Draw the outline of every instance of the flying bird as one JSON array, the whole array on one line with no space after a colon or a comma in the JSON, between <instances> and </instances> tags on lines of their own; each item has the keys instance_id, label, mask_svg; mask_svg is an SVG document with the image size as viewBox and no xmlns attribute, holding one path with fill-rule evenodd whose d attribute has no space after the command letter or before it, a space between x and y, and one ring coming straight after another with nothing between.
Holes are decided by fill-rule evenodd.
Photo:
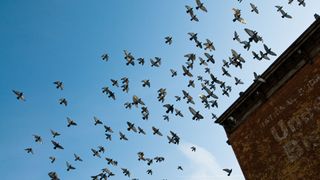
<instances>
[{"instance_id":1,"label":"flying bird","mask_svg":"<svg viewBox=\"0 0 320 180\"><path fill-rule=\"evenodd\" d=\"M200 47L198 48L202 49L202 42L201 42L197 40L196 41L195 39L196 47Z\"/></svg>"},{"instance_id":2,"label":"flying bird","mask_svg":"<svg viewBox=\"0 0 320 180\"><path fill-rule=\"evenodd\" d=\"M211 113L212 117L212 119L218 119L218 117L213 113Z\"/></svg>"},{"instance_id":3,"label":"flying bird","mask_svg":"<svg viewBox=\"0 0 320 180\"><path fill-rule=\"evenodd\" d=\"M126 64L127 66L130 65L134 66L135 62L134 61L135 58L131 55L131 53L126 50L124 50L125 57L123 58L127 61Z\"/></svg>"},{"instance_id":4,"label":"flying bird","mask_svg":"<svg viewBox=\"0 0 320 180\"><path fill-rule=\"evenodd\" d=\"M175 116L177 116L184 117L181 111L177 109L173 109L175 110Z\"/></svg>"},{"instance_id":5,"label":"flying bird","mask_svg":"<svg viewBox=\"0 0 320 180\"><path fill-rule=\"evenodd\" d=\"M49 158L51 161L49 162L54 163L56 159L54 156L50 156Z\"/></svg>"},{"instance_id":6,"label":"flying bird","mask_svg":"<svg viewBox=\"0 0 320 180\"><path fill-rule=\"evenodd\" d=\"M169 116L167 115L163 115L163 119L168 122L169 122Z\"/></svg>"},{"instance_id":7,"label":"flying bird","mask_svg":"<svg viewBox=\"0 0 320 180\"><path fill-rule=\"evenodd\" d=\"M231 75L223 66L222 68L223 74L221 75L227 75L225 76L231 77Z\"/></svg>"},{"instance_id":8,"label":"flying bird","mask_svg":"<svg viewBox=\"0 0 320 180\"><path fill-rule=\"evenodd\" d=\"M141 105L145 105L145 103L141 100L142 99L137 96L135 94L132 99L133 99L133 102L131 104L136 106L137 108L139 104Z\"/></svg>"},{"instance_id":9,"label":"flying bird","mask_svg":"<svg viewBox=\"0 0 320 180\"><path fill-rule=\"evenodd\" d=\"M20 100L25 101L24 93L16 90L12 90L14 94L15 94L17 99Z\"/></svg>"},{"instance_id":10,"label":"flying bird","mask_svg":"<svg viewBox=\"0 0 320 180\"><path fill-rule=\"evenodd\" d=\"M140 127L138 125L138 133L141 134L146 135L145 131Z\"/></svg>"},{"instance_id":11,"label":"flying bird","mask_svg":"<svg viewBox=\"0 0 320 180\"><path fill-rule=\"evenodd\" d=\"M125 108L127 109L131 109L132 105L130 102L125 102L127 103L124 103Z\"/></svg>"},{"instance_id":12,"label":"flying bird","mask_svg":"<svg viewBox=\"0 0 320 180\"><path fill-rule=\"evenodd\" d=\"M229 62L227 62L227 61L223 59L222 62L223 60L223 67L229 68L230 66L229 67Z\"/></svg>"},{"instance_id":13,"label":"flying bird","mask_svg":"<svg viewBox=\"0 0 320 180\"><path fill-rule=\"evenodd\" d=\"M199 0L196 0L196 4L197 4L196 8L197 10L200 9L205 12L207 12L207 10L203 3Z\"/></svg>"},{"instance_id":14,"label":"flying bird","mask_svg":"<svg viewBox=\"0 0 320 180\"><path fill-rule=\"evenodd\" d=\"M101 55L102 60L107 62L109 59L109 55L106 53Z\"/></svg>"},{"instance_id":15,"label":"flying bird","mask_svg":"<svg viewBox=\"0 0 320 180\"><path fill-rule=\"evenodd\" d=\"M54 145L53 149L62 149L60 150L64 149L58 142L51 140L52 144Z\"/></svg>"},{"instance_id":16,"label":"flying bird","mask_svg":"<svg viewBox=\"0 0 320 180\"><path fill-rule=\"evenodd\" d=\"M243 46L244 48L245 49L249 50L251 46L250 42L246 41L241 41L240 43L245 45Z\"/></svg>"},{"instance_id":17,"label":"flying bird","mask_svg":"<svg viewBox=\"0 0 320 180\"><path fill-rule=\"evenodd\" d=\"M105 152L105 148L102 146L98 146L98 152L103 153Z\"/></svg>"},{"instance_id":18,"label":"flying bird","mask_svg":"<svg viewBox=\"0 0 320 180\"><path fill-rule=\"evenodd\" d=\"M276 10L281 13L281 17L283 18L287 18L291 19L292 17L292 16L288 14L288 13L284 11L282 6L274 6L278 9Z\"/></svg>"},{"instance_id":19,"label":"flying bird","mask_svg":"<svg viewBox=\"0 0 320 180\"><path fill-rule=\"evenodd\" d=\"M170 131L171 138L168 134L167 139L169 140L168 143L171 144L169 143L177 144L178 146L180 139L180 138L177 134L172 131Z\"/></svg>"},{"instance_id":20,"label":"flying bird","mask_svg":"<svg viewBox=\"0 0 320 180\"><path fill-rule=\"evenodd\" d=\"M272 51L270 47L269 49L268 46L264 44L265 45L263 45L267 55L268 54L269 54L273 56L277 56L277 54Z\"/></svg>"},{"instance_id":21,"label":"flying bird","mask_svg":"<svg viewBox=\"0 0 320 180\"><path fill-rule=\"evenodd\" d=\"M171 77L173 77L177 76L177 71L176 71L172 69L170 69L171 75Z\"/></svg>"},{"instance_id":22,"label":"flying bird","mask_svg":"<svg viewBox=\"0 0 320 180\"><path fill-rule=\"evenodd\" d=\"M196 151L196 147L194 146L192 146L191 149L194 153Z\"/></svg>"},{"instance_id":23,"label":"flying bird","mask_svg":"<svg viewBox=\"0 0 320 180\"><path fill-rule=\"evenodd\" d=\"M161 162L165 160L165 158L164 157L160 157L158 156L153 159L157 162Z\"/></svg>"},{"instance_id":24,"label":"flying bird","mask_svg":"<svg viewBox=\"0 0 320 180\"><path fill-rule=\"evenodd\" d=\"M259 56L259 54L255 53L257 52L252 51L253 57L253 59L261 60L263 58Z\"/></svg>"},{"instance_id":25,"label":"flying bird","mask_svg":"<svg viewBox=\"0 0 320 180\"><path fill-rule=\"evenodd\" d=\"M66 98L60 98L59 100L59 104L62 105L67 106L68 104L68 100L67 102Z\"/></svg>"},{"instance_id":26,"label":"flying bird","mask_svg":"<svg viewBox=\"0 0 320 180\"><path fill-rule=\"evenodd\" d=\"M202 57L199 57L199 61L200 61L199 65L201 65L208 66L207 61L206 63L206 59L205 61ZM200 80L201 82L201 79Z\"/></svg>"},{"instance_id":27,"label":"flying bird","mask_svg":"<svg viewBox=\"0 0 320 180\"><path fill-rule=\"evenodd\" d=\"M75 167L71 165L68 161L66 161L67 171L73 170L76 169Z\"/></svg>"},{"instance_id":28,"label":"flying bird","mask_svg":"<svg viewBox=\"0 0 320 180\"><path fill-rule=\"evenodd\" d=\"M149 166L153 163L153 159L151 158L146 158L147 164Z\"/></svg>"},{"instance_id":29,"label":"flying bird","mask_svg":"<svg viewBox=\"0 0 320 180\"><path fill-rule=\"evenodd\" d=\"M151 67L160 67L161 63L161 58L157 57L155 57L155 60L151 59L150 58Z\"/></svg>"},{"instance_id":30,"label":"flying bird","mask_svg":"<svg viewBox=\"0 0 320 180\"><path fill-rule=\"evenodd\" d=\"M153 135L156 135L163 136L159 129L153 126L152 125Z\"/></svg>"},{"instance_id":31,"label":"flying bird","mask_svg":"<svg viewBox=\"0 0 320 180\"><path fill-rule=\"evenodd\" d=\"M213 65L215 62L213 55L211 55L208 53L204 53L204 54L207 58L206 62L207 60L207 62L211 62Z\"/></svg>"},{"instance_id":32,"label":"flying bird","mask_svg":"<svg viewBox=\"0 0 320 180\"><path fill-rule=\"evenodd\" d=\"M263 38L262 37L258 35L258 32L247 28L244 29L246 33L250 36L249 38L249 42L255 41L253 42L257 43L260 41L263 42Z\"/></svg>"},{"instance_id":33,"label":"flying bird","mask_svg":"<svg viewBox=\"0 0 320 180\"><path fill-rule=\"evenodd\" d=\"M186 13L190 15L191 18L190 21L194 21L198 22L199 20L195 14L194 13L193 8L187 5L186 6L185 4L186 10L187 8Z\"/></svg>"},{"instance_id":34,"label":"flying bird","mask_svg":"<svg viewBox=\"0 0 320 180\"><path fill-rule=\"evenodd\" d=\"M246 24L245 20L241 17L241 10L240 9L232 8L234 17L233 22L238 21L243 24Z\"/></svg>"},{"instance_id":35,"label":"flying bird","mask_svg":"<svg viewBox=\"0 0 320 180\"><path fill-rule=\"evenodd\" d=\"M59 81L54 81L56 82L52 82L55 84L57 89L63 90L64 88L63 82Z\"/></svg>"},{"instance_id":36,"label":"flying bird","mask_svg":"<svg viewBox=\"0 0 320 180\"><path fill-rule=\"evenodd\" d=\"M179 96L175 96L176 100L176 101L180 101L181 99L181 97Z\"/></svg>"},{"instance_id":37,"label":"flying bird","mask_svg":"<svg viewBox=\"0 0 320 180\"><path fill-rule=\"evenodd\" d=\"M234 77L235 81L235 85L241 84L245 84L241 81L242 80L236 77Z\"/></svg>"},{"instance_id":38,"label":"flying bird","mask_svg":"<svg viewBox=\"0 0 320 180\"><path fill-rule=\"evenodd\" d=\"M144 58L139 58L137 59L138 63L139 64L144 65L145 61Z\"/></svg>"},{"instance_id":39,"label":"flying bird","mask_svg":"<svg viewBox=\"0 0 320 180\"><path fill-rule=\"evenodd\" d=\"M76 154L74 154L74 161L83 161L80 156L79 156Z\"/></svg>"},{"instance_id":40,"label":"flying bird","mask_svg":"<svg viewBox=\"0 0 320 180\"><path fill-rule=\"evenodd\" d=\"M106 157L105 160L106 160L108 165L111 164L113 164L114 160L113 162L113 159Z\"/></svg>"},{"instance_id":41,"label":"flying bird","mask_svg":"<svg viewBox=\"0 0 320 180\"><path fill-rule=\"evenodd\" d=\"M205 47L204 50L208 50L207 49L210 51L214 51L215 49L215 45L214 47L213 42L208 39L206 39L206 41L204 44Z\"/></svg>"},{"instance_id":42,"label":"flying bird","mask_svg":"<svg viewBox=\"0 0 320 180\"><path fill-rule=\"evenodd\" d=\"M165 36L165 43L171 45L172 43L172 37L171 36L167 36L166 38Z\"/></svg>"},{"instance_id":43,"label":"flying bird","mask_svg":"<svg viewBox=\"0 0 320 180\"><path fill-rule=\"evenodd\" d=\"M232 172L232 169L228 169L226 168L222 170L228 173L226 174L229 176L230 176Z\"/></svg>"},{"instance_id":44,"label":"flying bird","mask_svg":"<svg viewBox=\"0 0 320 180\"><path fill-rule=\"evenodd\" d=\"M42 136L37 135L33 135L35 142L42 144L43 142L42 138L40 137Z\"/></svg>"},{"instance_id":45,"label":"flying bird","mask_svg":"<svg viewBox=\"0 0 320 180\"><path fill-rule=\"evenodd\" d=\"M53 172L49 172L48 175L51 179L52 180L60 180L57 173L52 171Z\"/></svg>"},{"instance_id":46,"label":"flying bird","mask_svg":"<svg viewBox=\"0 0 320 180\"><path fill-rule=\"evenodd\" d=\"M126 135L121 132L119 132L120 138L120 140L123 140L128 141L128 138L125 136Z\"/></svg>"},{"instance_id":47,"label":"flying bird","mask_svg":"<svg viewBox=\"0 0 320 180\"><path fill-rule=\"evenodd\" d=\"M250 4L251 8L251 12L256 12L254 13L259 14L259 12L257 6L251 3Z\"/></svg>"},{"instance_id":48,"label":"flying bird","mask_svg":"<svg viewBox=\"0 0 320 180\"><path fill-rule=\"evenodd\" d=\"M184 90L182 90L183 94L183 99L187 99L187 105L188 103L195 104L194 100L193 102L193 97L189 95L189 93Z\"/></svg>"},{"instance_id":49,"label":"flying bird","mask_svg":"<svg viewBox=\"0 0 320 180\"><path fill-rule=\"evenodd\" d=\"M234 30L234 35L233 40L237 40L239 43L241 41L237 32L235 31Z\"/></svg>"},{"instance_id":50,"label":"flying bird","mask_svg":"<svg viewBox=\"0 0 320 180\"><path fill-rule=\"evenodd\" d=\"M113 79L110 79L111 83L112 81L112 86L120 87L119 86L118 81Z\"/></svg>"},{"instance_id":51,"label":"flying bird","mask_svg":"<svg viewBox=\"0 0 320 180\"><path fill-rule=\"evenodd\" d=\"M111 141L112 139L112 135L107 133L105 133L106 139L107 140Z\"/></svg>"},{"instance_id":52,"label":"flying bird","mask_svg":"<svg viewBox=\"0 0 320 180\"><path fill-rule=\"evenodd\" d=\"M101 120L94 116L93 119L94 117L94 125L103 124Z\"/></svg>"},{"instance_id":53,"label":"flying bird","mask_svg":"<svg viewBox=\"0 0 320 180\"><path fill-rule=\"evenodd\" d=\"M189 40L192 41L193 40L197 41L198 37L197 39L197 33L189 32L188 35L190 36Z\"/></svg>"},{"instance_id":54,"label":"flying bird","mask_svg":"<svg viewBox=\"0 0 320 180\"><path fill-rule=\"evenodd\" d=\"M152 173L152 169L148 169L146 172L148 173L146 174L152 175L153 171Z\"/></svg>"},{"instance_id":55,"label":"flying bird","mask_svg":"<svg viewBox=\"0 0 320 180\"><path fill-rule=\"evenodd\" d=\"M32 148L25 148L24 150L28 153L34 154L34 152Z\"/></svg>"},{"instance_id":56,"label":"flying bird","mask_svg":"<svg viewBox=\"0 0 320 180\"><path fill-rule=\"evenodd\" d=\"M194 80L189 80L187 87L188 85L188 87L192 87L195 88L195 85Z\"/></svg>"},{"instance_id":57,"label":"flying bird","mask_svg":"<svg viewBox=\"0 0 320 180\"><path fill-rule=\"evenodd\" d=\"M133 123L132 123L128 121L127 122L127 126L128 126L127 130L129 131L132 130L133 132L137 132L137 130Z\"/></svg>"},{"instance_id":58,"label":"flying bird","mask_svg":"<svg viewBox=\"0 0 320 180\"><path fill-rule=\"evenodd\" d=\"M196 54L192 53L190 53L183 56L186 57L188 62L189 62L193 63L196 59Z\"/></svg>"},{"instance_id":59,"label":"flying bird","mask_svg":"<svg viewBox=\"0 0 320 180\"><path fill-rule=\"evenodd\" d=\"M146 87L146 86L150 88L150 80L142 80L141 83L142 81L142 86L145 87Z\"/></svg>"},{"instance_id":60,"label":"flying bird","mask_svg":"<svg viewBox=\"0 0 320 180\"><path fill-rule=\"evenodd\" d=\"M298 1L298 5L301 6L301 4L304 8L306 5L305 0L296 0Z\"/></svg>"},{"instance_id":61,"label":"flying bird","mask_svg":"<svg viewBox=\"0 0 320 180\"><path fill-rule=\"evenodd\" d=\"M93 156L95 156L99 158L101 158L101 156L98 150L96 150L92 148L91 149L91 150L93 154Z\"/></svg>"},{"instance_id":62,"label":"flying bird","mask_svg":"<svg viewBox=\"0 0 320 180\"><path fill-rule=\"evenodd\" d=\"M189 111L191 112L193 116L192 119L197 121L204 118L200 113L200 112L195 110L191 107L189 107Z\"/></svg>"},{"instance_id":63,"label":"flying bird","mask_svg":"<svg viewBox=\"0 0 320 180\"><path fill-rule=\"evenodd\" d=\"M71 118L67 117L67 124L68 122L67 127L73 126L77 126L77 123L73 120Z\"/></svg>"},{"instance_id":64,"label":"flying bird","mask_svg":"<svg viewBox=\"0 0 320 180\"><path fill-rule=\"evenodd\" d=\"M124 175L130 177L130 171L129 170L125 168L121 168L122 171Z\"/></svg>"},{"instance_id":65,"label":"flying bird","mask_svg":"<svg viewBox=\"0 0 320 180\"><path fill-rule=\"evenodd\" d=\"M54 138L58 136L60 136L60 132L59 134L58 132L51 129L50 131L52 135L53 139Z\"/></svg>"},{"instance_id":66,"label":"flying bird","mask_svg":"<svg viewBox=\"0 0 320 180\"><path fill-rule=\"evenodd\" d=\"M184 66L182 65L183 72L183 76L187 76L186 75L190 77L193 77L192 73Z\"/></svg>"},{"instance_id":67,"label":"flying bird","mask_svg":"<svg viewBox=\"0 0 320 180\"><path fill-rule=\"evenodd\" d=\"M139 152L137 153L138 157L138 161L142 160L145 161L146 160L144 156L144 153L143 152Z\"/></svg>"},{"instance_id":68,"label":"flying bird","mask_svg":"<svg viewBox=\"0 0 320 180\"><path fill-rule=\"evenodd\" d=\"M268 58L268 53L264 53L261 51L259 51L260 55L260 60L263 59L270 60L269 56Z\"/></svg>"},{"instance_id":69,"label":"flying bird","mask_svg":"<svg viewBox=\"0 0 320 180\"><path fill-rule=\"evenodd\" d=\"M112 128L106 125L104 125L105 131L106 132L108 132L113 133L113 132Z\"/></svg>"},{"instance_id":70,"label":"flying bird","mask_svg":"<svg viewBox=\"0 0 320 180\"><path fill-rule=\"evenodd\" d=\"M255 82L259 82L266 83L266 80L259 75L255 72L254 73L254 80Z\"/></svg>"}]
</instances>

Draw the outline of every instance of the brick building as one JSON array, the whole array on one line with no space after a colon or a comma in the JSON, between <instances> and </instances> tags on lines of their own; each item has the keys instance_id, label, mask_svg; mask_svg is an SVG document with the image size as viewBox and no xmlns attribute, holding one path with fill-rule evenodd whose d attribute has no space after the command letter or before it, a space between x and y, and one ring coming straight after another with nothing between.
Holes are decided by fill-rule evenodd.
<instances>
[{"instance_id":1,"label":"brick building","mask_svg":"<svg viewBox=\"0 0 320 180\"><path fill-rule=\"evenodd\" d=\"M232 146L244 175L248 180L255 179L320 179L320 81L320 19L318 19L266 70L261 76L267 83L255 82L215 121L223 126L229 139L228 143Z\"/></svg>"}]
</instances>

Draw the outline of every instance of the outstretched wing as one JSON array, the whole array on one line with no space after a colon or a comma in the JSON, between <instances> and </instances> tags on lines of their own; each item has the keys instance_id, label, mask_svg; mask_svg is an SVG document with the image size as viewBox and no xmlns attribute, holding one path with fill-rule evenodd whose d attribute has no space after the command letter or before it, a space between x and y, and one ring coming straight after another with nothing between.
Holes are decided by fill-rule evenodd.
<instances>
[{"instance_id":1,"label":"outstretched wing","mask_svg":"<svg viewBox=\"0 0 320 180\"><path fill-rule=\"evenodd\" d=\"M247 34L251 37L254 36L254 32L251 30L247 28L244 29Z\"/></svg>"},{"instance_id":2,"label":"outstretched wing","mask_svg":"<svg viewBox=\"0 0 320 180\"><path fill-rule=\"evenodd\" d=\"M135 128L134 126L131 128L133 132L137 132L136 126Z\"/></svg>"},{"instance_id":3,"label":"outstretched wing","mask_svg":"<svg viewBox=\"0 0 320 180\"><path fill-rule=\"evenodd\" d=\"M189 111L194 115L196 115L197 112L191 107L189 107Z\"/></svg>"}]
</instances>

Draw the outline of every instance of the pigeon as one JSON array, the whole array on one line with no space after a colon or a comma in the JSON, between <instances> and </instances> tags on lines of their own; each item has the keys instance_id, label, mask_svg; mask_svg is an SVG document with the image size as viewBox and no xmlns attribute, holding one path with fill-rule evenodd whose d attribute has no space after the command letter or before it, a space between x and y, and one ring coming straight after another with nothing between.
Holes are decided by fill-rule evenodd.
<instances>
[{"instance_id":1,"label":"pigeon","mask_svg":"<svg viewBox=\"0 0 320 180\"><path fill-rule=\"evenodd\" d=\"M25 101L24 93L16 90L12 90L14 94L15 94L17 99L23 101Z\"/></svg>"},{"instance_id":2,"label":"pigeon","mask_svg":"<svg viewBox=\"0 0 320 180\"><path fill-rule=\"evenodd\" d=\"M232 172L232 169L228 169L226 168L222 170L228 173L226 174L229 176L230 176Z\"/></svg>"},{"instance_id":3,"label":"pigeon","mask_svg":"<svg viewBox=\"0 0 320 180\"><path fill-rule=\"evenodd\" d=\"M31 148L25 148L24 150L28 153L34 154L33 149Z\"/></svg>"},{"instance_id":4,"label":"pigeon","mask_svg":"<svg viewBox=\"0 0 320 180\"><path fill-rule=\"evenodd\" d=\"M56 82L52 82L55 84L57 89L63 90L64 88L63 82L59 81L54 81Z\"/></svg>"},{"instance_id":5,"label":"pigeon","mask_svg":"<svg viewBox=\"0 0 320 180\"><path fill-rule=\"evenodd\" d=\"M167 36L166 38L165 36L165 41L166 39L165 43L171 45L172 43L172 37L171 36Z\"/></svg>"},{"instance_id":6,"label":"pigeon","mask_svg":"<svg viewBox=\"0 0 320 180\"><path fill-rule=\"evenodd\" d=\"M62 105L67 106L68 104L67 100L64 98L60 98L59 100L59 104Z\"/></svg>"}]
</instances>

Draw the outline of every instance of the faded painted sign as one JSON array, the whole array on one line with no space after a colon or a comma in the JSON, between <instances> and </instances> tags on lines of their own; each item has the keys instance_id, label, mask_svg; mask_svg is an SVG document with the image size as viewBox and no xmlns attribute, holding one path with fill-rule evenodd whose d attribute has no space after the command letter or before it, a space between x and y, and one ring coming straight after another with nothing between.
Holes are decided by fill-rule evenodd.
<instances>
[{"instance_id":1,"label":"faded painted sign","mask_svg":"<svg viewBox=\"0 0 320 180\"><path fill-rule=\"evenodd\" d=\"M295 139L291 134L299 133L304 134L302 130L304 125L310 123L314 126L317 126L316 118L315 120L314 115L316 113L320 113L320 95L311 103L307 103L304 108L302 108L298 111L292 116L287 119L286 121L282 119L279 120L276 125L272 126L271 133L276 141L282 144L283 149L289 161L293 162L299 159L303 155L305 151L311 150L312 148L316 148L319 146L320 138L319 134L313 137L308 137L308 135L303 135L303 139Z\"/></svg>"},{"instance_id":2,"label":"faded painted sign","mask_svg":"<svg viewBox=\"0 0 320 180\"><path fill-rule=\"evenodd\" d=\"M263 104L253 112L240 124L236 130L229 134L229 139L238 159L245 176L248 179L310 179L319 178L318 172L320 165L320 59L312 65L307 65L301 69L279 89Z\"/></svg>"}]
</instances>

